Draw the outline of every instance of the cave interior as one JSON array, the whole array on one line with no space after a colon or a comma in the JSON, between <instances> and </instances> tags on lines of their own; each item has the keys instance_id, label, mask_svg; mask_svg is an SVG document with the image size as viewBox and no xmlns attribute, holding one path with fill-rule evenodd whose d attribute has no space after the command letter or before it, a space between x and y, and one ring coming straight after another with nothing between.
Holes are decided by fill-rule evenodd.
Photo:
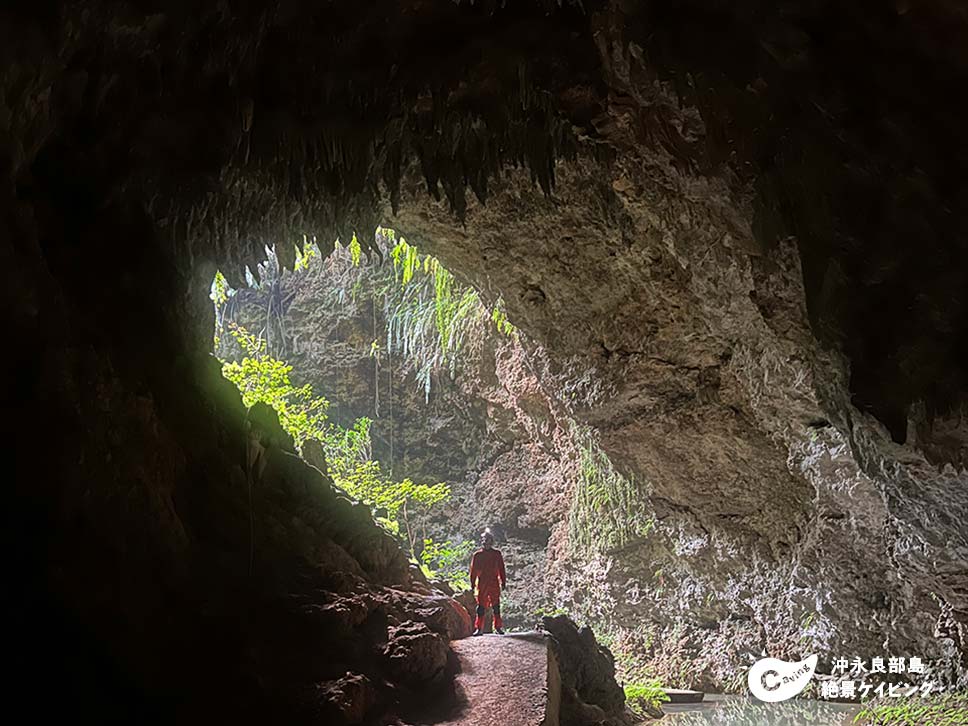
<instances>
[{"instance_id":1,"label":"cave interior","mask_svg":"<svg viewBox=\"0 0 968 726\"><path fill-rule=\"evenodd\" d=\"M14 461L13 498L4 505L13 694L38 716L125 723L425 723L428 694L447 694L454 670L448 642L464 631L448 595L416 578L397 541L373 523L370 508L335 491L327 476L301 459L270 409L246 408L212 356L210 283L217 269L238 289L274 244L281 267L293 269L296 239L316 238L324 255L353 236L378 266L378 228L392 228L441 262L491 305L500 298L522 341L482 356L474 422L514 433L476 477L500 496L479 500L483 519L505 522L519 541L540 543L540 576L552 598L613 631L657 672L717 691L739 689L749 653L799 659L807 645L825 655L924 655L951 687L968 685L968 96L968 10L952 0L639 0L374 0L370 2L126 0L34 3L17 0L0 8L0 201L6 325L5 438ZM590 430L617 470L640 483L623 512L646 506L657 531L575 560L574 492L555 458L570 456L564 419ZM612 682L599 692L565 676L565 687L603 711L620 709ZM437 455L450 467L465 433L445 422Z\"/></svg>"}]
</instances>

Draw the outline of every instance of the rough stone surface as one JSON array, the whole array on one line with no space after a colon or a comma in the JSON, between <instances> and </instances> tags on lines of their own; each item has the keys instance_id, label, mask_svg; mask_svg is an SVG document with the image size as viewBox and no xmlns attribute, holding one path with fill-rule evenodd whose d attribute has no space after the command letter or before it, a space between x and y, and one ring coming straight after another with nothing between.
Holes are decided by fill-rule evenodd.
<instances>
[{"instance_id":1,"label":"rough stone surface","mask_svg":"<svg viewBox=\"0 0 968 726\"><path fill-rule=\"evenodd\" d=\"M448 648L446 639L430 630L426 624L409 621L398 626L390 628L388 641L385 652L390 664L391 669L403 683L417 688L439 681L444 677L448 659Z\"/></svg>"},{"instance_id":2,"label":"rough stone surface","mask_svg":"<svg viewBox=\"0 0 968 726\"><path fill-rule=\"evenodd\" d=\"M320 688L320 696L326 706L335 711L339 719L348 724L357 724L362 723L378 701L378 693L373 684L364 676L357 674L347 673L344 677L324 684Z\"/></svg>"},{"instance_id":3,"label":"rough stone surface","mask_svg":"<svg viewBox=\"0 0 968 726\"><path fill-rule=\"evenodd\" d=\"M452 644L458 658L460 671L456 678L457 713L447 720L441 722L440 726L559 726L557 709L560 695L555 688L554 660L550 658L548 641L540 632L527 635L503 636L489 635L467 639Z\"/></svg>"},{"instance_id":4,"label":"rough stone surface","mask_svg":"<svg viewBox=\"0 0 968 726\"><path fill-rule=\"evenodd\" d=\"M543 617L544 628L551 636L553 649L560 674L563 697L562 723L567 725L584 726L588 724L605 724L618 726L628 723L630 715L626 713L624 691L615 681L615 666L611 653L599 645L593 632L587 627L579 628L566 616Z\"/></svg>"}]
</instances>

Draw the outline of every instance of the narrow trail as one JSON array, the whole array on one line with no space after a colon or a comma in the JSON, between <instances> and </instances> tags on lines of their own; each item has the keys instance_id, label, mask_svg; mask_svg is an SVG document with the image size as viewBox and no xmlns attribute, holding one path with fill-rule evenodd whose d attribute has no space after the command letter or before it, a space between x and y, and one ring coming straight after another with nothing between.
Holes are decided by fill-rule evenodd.
<instances>
[{"instance_id":1,"label":"narrow trail","mask_svg":"<svg viewBox=\"0 0 968 726\"><path fill-rule=\"evenodd\" d=\"M524 633L504 636L487 635L454 641L450 644L458 657L461 669L456 679L459 712L454 719L444 722L438 726L557 726L559 721L560 685L557 666L550 655L547 637L540 633Z\"/></svg>"}]
</instances>

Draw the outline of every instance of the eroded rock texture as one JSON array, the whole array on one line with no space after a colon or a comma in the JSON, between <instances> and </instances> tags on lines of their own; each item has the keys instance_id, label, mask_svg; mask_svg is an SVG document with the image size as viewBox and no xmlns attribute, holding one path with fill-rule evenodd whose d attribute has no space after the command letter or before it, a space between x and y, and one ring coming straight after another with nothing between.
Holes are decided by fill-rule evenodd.
<instances>
[{"instance_id":1,"label":"eroded rock texture","mask_svg":"<svg viewBox=\"0 0 968 726\"><path fill-rule=\"evenodd\" d=\"M469 206L465 230L449 236L440 210L421 211L418 197L401 212L401 227L434 246L448 263L503 293L511 315L543 345L546 365L540 377L564 411L601 433L603 447L626 472L636 473L659 524L651 535L601 559L561 567L560 600L578 603L622 628L637 651L649 653L662 675L695 685L739 687L740 667L763 650L792 656L806 648L825 652L926 651L960 674L960 642L933 637L939 598L960 600L964 567L964 469L934 462L911 445L899 446L881 423L851 405L846 360L819 345L809 329L797 249L790 239L752 256L738 220L723 210L725 190L707 182L691 188L658 159L625 159L612 166L613 183L596 187L593 174L570 176L580 165L560 168L554 200L529 192L526 178L484 207ZM474 263L497 235L530 239L519 259L502 251L501 264ZM670 196L640 194L672 184Z\"/></svg>"},{"instance_id":2,"label":"eroded rock texture","mask_svg":"<svg viewBox=\"0 0 968 726\"><path fill-rule=\"evenodd\" d=\"M404 575L399 558L352 507L313 488L321 481L276 444L264 445L267 482L247 496L253 453L241 408L210 368L205 287L217 264L235 282L268 240L364 238L381 219L436 252L453 270L507 303L512 321L548 351L540 375L565 411L598 430L608 453L649 487L659 525L645 542L569 570L568 596L587 591L628 628L641 624L643 645L671 670L695 655L689 682L731 682L740 651L838 650L942 657L950 679L963 679L968 601L965 515L966 269L966 16L953 2L699 2L478 3L402 2L113 3L8 3L0 13L0 210L7 341L6 433L17 482L7 508L14 644L22 676L15 689L50 711L97 713L101 720L278 720L293 688L313 683L348 715L367 711L370 683L391 702L395 692L376 672L347 676L332 653L353 661L387 632L364 621L342 647L300 650L289 671L273 653L280 634L315 627L272 598L319 587L322 572L354 572L371 598ZM357 595L353 579L331 585L334 599ZM254 583L244 553L252 540Z\"/></svg>"},{"instance_id":3,"label":"eroded rock texture","mask_svg":"<svg viewBox=\"0 0 968 726\"><path fill-rule=\"evenodd\" d=\"M562 725L567 726L584 726L588 724L606 724L616 726L629 723L631 715L626 712L624 691L615 681L615 665L611 654L597 643L594 633L587 627L578 628L573 621L564 616L543 617L543 627L549 633L561 681L562 701Z\"/></svg>"}]
</instances>

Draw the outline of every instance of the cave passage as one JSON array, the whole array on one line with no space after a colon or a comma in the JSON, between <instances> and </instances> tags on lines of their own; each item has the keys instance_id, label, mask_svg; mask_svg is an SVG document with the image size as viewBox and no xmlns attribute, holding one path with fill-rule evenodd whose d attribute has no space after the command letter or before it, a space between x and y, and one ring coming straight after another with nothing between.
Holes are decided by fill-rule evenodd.
<instances>
[{"instance_id":1,"label":"cave passage","mask_svg":"<svg viewBox=\"0 0 968 726\"><path fill-rule=\"evenodd\" d=\"M663 697L717 699L676 719L759 718L768 674L786 672L784 718L838 719L857 705L867 724L968 721L968 107L968 10L956 0L513 0L221 0L217 3L131 0L13 1L0 5L0 291L4 296L4 440L15 475L4 509L10 709L44 722L426 726L510 711L522 726L624 726L658 717ZM510 571L502 605L512 635L472 638L466 564L484 527L491 527Z\"/></svg>"}]
</instances>

